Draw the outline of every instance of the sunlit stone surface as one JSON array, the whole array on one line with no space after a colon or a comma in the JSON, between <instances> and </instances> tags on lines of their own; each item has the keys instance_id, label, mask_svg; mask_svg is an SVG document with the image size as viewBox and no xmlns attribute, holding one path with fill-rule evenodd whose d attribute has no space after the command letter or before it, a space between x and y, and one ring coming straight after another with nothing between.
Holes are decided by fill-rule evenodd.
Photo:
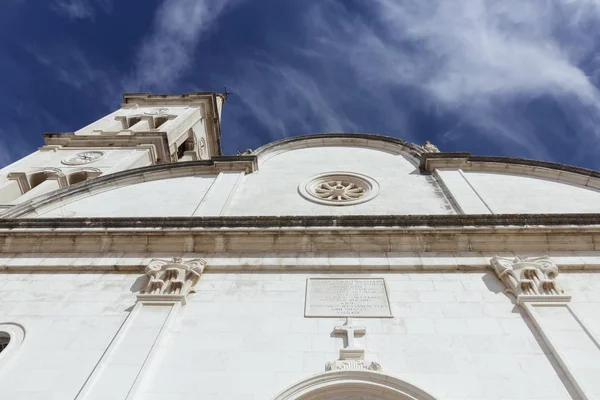
<instances>
[{"instance_id":1,"label":"sunlit stone surface","mask_svg":"<svg viewBox=\"0 0 600 400\"><path fill-rule=\"evenodd\" d=\"M236 136L220 129L224 96L215 92L183 95L127 94L120 109L70 134L47 134L40 150L0 171L0 399L287 400L383 400L600 399L600 214L600 176L599 172L544 162L444 152L443 143L418 145L376 135L327 134L290 138L231 156L222 156L219 144Z\"/></svg>"}]
</instances>

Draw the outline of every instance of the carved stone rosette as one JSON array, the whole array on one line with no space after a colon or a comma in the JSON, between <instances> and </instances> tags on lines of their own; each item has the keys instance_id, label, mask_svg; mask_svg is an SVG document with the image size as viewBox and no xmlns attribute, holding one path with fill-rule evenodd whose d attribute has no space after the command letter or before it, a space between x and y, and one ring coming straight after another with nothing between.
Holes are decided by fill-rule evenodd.
<instances>
[{"instance_id":1,"label":"carved stone rosette","mask_svg":"<svg viewBox=\"0 0 600 400\"><path fill-rule=\"evenodd\" d=\"M495 273L505 286L505 293L509 293L516 297L518 303L527 298L539 300L568 300L570 296L565 296L556 279L559 273L557 265L547 256L542 257L512 258L495 257L491 259L490 263Z\"/></svg>"},{"instance_id":2,"label":"carved stone rosette","mask_svg":"<svg viewBox=\"0 0 600 400\"><path fill-rule=\"evenodd\" d=\"M186 304L187 296L191 293L195 292L195 287L199 281L205 267L206 261L202 259L196 259L185 261L178 257L175 257L171 260L153 259L146 268L145 272L149 279L147 285L138 295L138 300L151 301L179 301L183 304Z\"/></svg>"},{"instance_id":3,"label":"carved stone rosette","mask_svg":"<svg viewBox=\"0 0 600 400\"><path fill-rule=\"evenodd\" d=\"M331 362L326 363L326 371L343 370L361 370L378 371L382 371L382 366L378 363L373 361L357 360L338 360Z\"/></svg>"}]
</instances>

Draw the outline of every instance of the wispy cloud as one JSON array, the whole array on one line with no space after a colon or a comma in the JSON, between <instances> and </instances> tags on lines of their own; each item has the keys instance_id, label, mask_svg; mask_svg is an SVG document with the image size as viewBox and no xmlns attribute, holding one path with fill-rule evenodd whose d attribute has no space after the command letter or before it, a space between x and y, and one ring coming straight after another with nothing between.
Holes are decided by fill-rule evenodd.
<instances>
[{"instance_id":1,"label":"wispy cloud","mask_svg":"<svg viewBox=\"0 0 600 400\"><path fill-rule=\"evenodd\" d=\"M105 13L110 13L112 9L112 0L54 0L51 6L54 11L66 16L72 20L94 19L98 11L101 11Z\"/></svg>"},{"instance_id":2,"label":"wispy cloud","mask_svg":"<svg viewBox=\"0 0 600 400\"><path fill-rule=\"evenodd\" d=\"M600 115L600 95L595 84L586 73L583 64L594 54L599 42L594 28L600 20L600 2L593 0L459 0L454 1L434 0L374 0L368 14L362 17L347 11L343 6L330 2L315 6L307 20L308 30L315 33L314 50L327 59L347 60L360 77L379 92L403 88L416 89L426 97L427 101L446 111L456 110L464 122L475 126L492 140L525 147L531 155L548 158L543 137L537 136L523 114L502 108L519 101L524 104L533 99L549 95L562 106L576 113L575 121L589 120L591 115ZM597 137L597 130L589 124L581 135ZM562 132L546 132L557 136Z\"/></svg>"},{"instance_id":3,"label":"wispy cloud","mask_svg":"<svg viewBox=\"0 0 600 400\"><path fill-rule=\"evenodd\" d=\"M153 31L147 37L142 44L135 61L136 69L128 85L130 87L143 88L143 90L169 90L180 79L182 75L191 68L197 45L204 35L211 30L222 13L231 6L241 0L165 0L156 11Z\"/></svg>"},{"instance_id":4,"label":"wispy cloud","mask_svg":"<svg viewBox=\"0 0 600 400\"><path fill-rule=\"evenodd\" d=\"M596 85L600 76L600 59L595 55L600 42L596 27L600 22L600 0L382 0L346 2L330 0L311 4L303 18L304 40L293 43L293 55L279 54L266 58L261 54L242 54L236 59L235 90L245 109L230 108L241 127L248 115L252 115L272 139L297 133L338 130L373 130L415 141L436 140L442 149L454 142L481 139L503 149L505 153L547 159L556 158L556 144L596 142L599 136L600 94ZM417 113L437 120L427 132L412 132L410 121ZM271 39L275 52L288 44ZM555 116L560 113L560 123L554 123Z\"/></svg>"},{"instance_id":5,"label":"wispy cloud","mask_svg":"<svg viewBox=\"0 0 600 400\"><path fill-rule=\"evenodd\" d=\"M96 106L98 110L112 109L117 104L124 89L124 79L119 72L109 65L97 65L77 46L71 43L63 43L59 46L53 46L42 48L28 46L24 47L30 55L39 63L53 72L57 80L61 82L67 87L83 92L94 92L96 99Z\"/></svg>"},{"instance_id":6,"label":"wispy cloud","mask_svg":"<svg viewBox=\"0 0 600 400\"><path fill-rule=\"evenodd\" d=\"M241 61L240 67L244 71L238 75L239 79L233 82L233 88L235 97L243 107L236 108L235 102L228 106L228 115L234 115L238 121L248 117L254 117L266 130L266 135L270 141L293 135L312 133L317 126L323 131L353 131L356 127L350 118L339 112L334 105L338 102L332 102L328 87L324 82L320 82L306 70L302 70L282 61L278 62L269 57L264 56L260 59L248 59ZM237 129L244 130L240 124Z\"/></svg>"},{"instance_id":7,"label":"wispy cloud","mask_svg":"<svg viewBox=\"0 0 600 400\"><path fill-rule=\"evenodd\" d=\"M289 31L269 31L282 24L271 24L272 15L262 15L259 6L252 6L257 31L265 40L242 40L235 28L218 35L233 47L218 54L201 53L207 40L219 40L212 34L227 23L228 12L244 0L165 0L158 6L150 31L135 48L131 70L121 74L76 52L63 56L54 54L48 64L67 85L83 90L96 87L114 106L116 95L120 90L166 92L196 89L183 85L190 80L208 90L227 83L236 93L225 111L229 126L242 133L226 133L244 138L247 124L262 131L261 141L297 134L321 131L368 131L396 136L412 141L433 140L443 149L478 140L493 151L547 159L557 159L557 148L569 148L573 156L568 162L592 158L590 143L597 143L600 120L600 57L596 55L600 42L600 0L326 0L305 5L292 19ZM73 18L92 18L109 0L52 0L73 11ZM203 64L202 77L192 67ZM425 121L426 130L414 129Z\"/></svg>"}]
</instances>

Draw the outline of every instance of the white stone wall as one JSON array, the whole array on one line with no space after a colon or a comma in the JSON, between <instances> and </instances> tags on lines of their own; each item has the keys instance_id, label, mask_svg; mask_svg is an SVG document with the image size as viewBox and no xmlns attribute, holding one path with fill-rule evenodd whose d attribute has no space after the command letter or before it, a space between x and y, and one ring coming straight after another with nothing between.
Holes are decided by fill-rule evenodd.
<instances>
[{"instance_id":1,"label":"white stone wall","mask_svg":"<svg viewBox=\"0 0 600 400\"><path fill-rule=\"evenodd\" d=\"M487 205L492 212L497 214L506 213L594 213L600 212L600 192L596 189L536 177L495 173L473 172L464 172L465 177L478 195Z\"/></svg>"},{"instance_id":2,"label":"white stone wall","mask_svg":"<svg viewBox=\"0 0 600 400\"><path fill-rule=\"evenodd\" d=\"M241 399L268 400L293 383L325 371L325 363L336 359L344 339L332 335L333 327L342 323L342 318L303 318L306 277L385 277L394 319L355 319L356 323L367 327L366 335L357 339L358 346L367 350L366 359L380 362L385 373L408 381L442 399L572 399L567 390L569 384L530 323L503 292L503 288L492 272L470 273L321 274L301 273L207 273L203 275L195 293L180 311L146 369L136 398L145 400L194 398L228 400ZM134 293L145 283L138 273L22 274L2 273L0 281L0 322L16 322L26 327L26 338L18 354L10 360L9 368L0 368L0 399L73 399L99 360L135 303ZM597 309L600 304L600 275L589 273L570 273L559 276L563 287L574 295L573 307L598 339L600 320ZM126 368L128 356L120 358ZM119 380L118 371L109 371Z\"/></svg>"},{"instance_id":3,"label":"white stone wall","mask_svg":"<svg viewBox=\"0 0 600 400\"><path fill-rule=\"evenodd\" d=\"M589 213L600 212L600 190L540 177L447 169L437 170L431 175L425 174L403 156L378 149L346 146L325 146L286 151L262 160L257 171L246 175L236 172L222 173L218 185L214 187L210 204L198 208L206 192L204 177L173 178L154 183L138 184L79 200L61 210L50 211L43 217L70 216L92 217L97 216L129 217L144 216L179 216L344 215L429 215L463 213L467 214L558 213ZM320 174L341 171L365 175L375 180L380 185L377 197L363 203L345 206L322 204L308 200L300 194L299 187L309 179ZM58 165L65 174L87 167L98 168L104 175L149 164L147 150L106 150L106 156L96 162L80 166L59 165L62 158L78 150L62 150L38 152L0 171L0 197L4 189L7 196L19 189L13 184L2 189L6 173L21 170L33 171L49 165ZM145 199L163 200L160 209L145 203ZM115 211L120 200L126 205ZM141 198L139 208L133 203ZM23 199L33 197L27 194Z\"/></svg>"},{"instance_id":4,"label":"white stone wall","mask_svg":"<svg viewBox=\"0 0 600 400\"><path fill-rule=\"evenodd\" d=\"M215 176L192 176L188 177L165 179L141 183L120 187L115 189L102 192L51 210L41 216L42 218L65 217L151 217L174 216L191 216L197 210L215 179Z\"/></svg>"},{"instance_id":5,"label":"white stone wall","mask_svg":"<svg viewBox=\"0 0 600 400\"><path fill-rule=\"evenodd\" d=\"M442 398L545 398L549 399L570 398L543 346L511 301L501 293L503 288L491 274L374 274L386 277L395 320L365 319L354 321L367 326L367 336L357 341L367 349L367 358L381 362L386 373L401 377ZM332 276L297 274L252 274L228 275L206 274L201 282L200 291L183 312L180 322L167 341L162 373L159 368L146 390L157 392L142 398L155 399L164 398L158 377L177 377L178 366L197 360L213 360L202 364L204 369L199 378L208 394L212 390L214 399L241 398L266 399L291 384L323 370L325 362L336 358L343 339L330 337L333 326L341 324L341 319L303 319L305 281L308 276ZM600 279L590 283L588 274L582 274L580 282L589 289L579 305L587 319L600 323L593 310L600 300L596 294L600 288ZM187 347L191 353L183 361L177 357ZM577 290L580 285L573 281L566 287ZM223 395L225 386L231 393L230 398ZM240 384L226 384L237 379Z\"/></svg>"},{"instance_id":6,"label":"white stone wall","mask_svg":"<svg viewBox=\"0 0 600 400\"><path fill-rule=\"evenodd\" d=\"M1 273L0 278L0 322L15 322L24 326L26 335L19 353L10 359L5 367L0 364L0 398L8 400L50 399L63 400L74 398L120 327L135 299L131 290L137 288L136 284L139 274L96 274L92 273L72 274L13 274Z\"/></svg>"},{"instance_id":7,"label":"white stone wall","mask_svg":"<svg viewBox=\"0 0 600 400\"><path fill-rule=\"evenodd\" d=\"M450 214L455 212L431 177L421 175L418 168L402 156L378 149L344 146L325 146L292 150L276 155L260 164L258 172L246 176L236 192L233 201L226 211L226 215L329 215L352 214ZM346 206L333 206L318 204L307 200L299 195L298 188L301 183L318 174L335 172L338 171L351 172L366 175L376 180L380 186L379 195L372 200L361 204Z\"/></svg>"},{"instance_id":8,"label":"white stone wall","mask_svg":"<svg viewBox=\"0 0 600 400\"><path fill-rule=\"evenodd\" d=\"M409 381L442 399L504 399L511 398L570 399L569 394L539 340L510 300L502 292L503 288L492 274L373 274L387 279L394 319L355 319L355 323L367 326L367 334L356 342L367 347L367 359L381 362L384 372ZM161 360L145 382L143 399L179 398L202 387L204 399L271 399L278 392L298 381L324 371L325 362L335 360L343 339L331 336L333 327L342 323L342 319L303 318L306 277L318 274L258 274L206 274L200 284L198 292L183 310L179 322L167 338ZM191 364L196 372L195 379L183 380L174 388L163 384L177 379Z\"/></svg>"}]
</instances>

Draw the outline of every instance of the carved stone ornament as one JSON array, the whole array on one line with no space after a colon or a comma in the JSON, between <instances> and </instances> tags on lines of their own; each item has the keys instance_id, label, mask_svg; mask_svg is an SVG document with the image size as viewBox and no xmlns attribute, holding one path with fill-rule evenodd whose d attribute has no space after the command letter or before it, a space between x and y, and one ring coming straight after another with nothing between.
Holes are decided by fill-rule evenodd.
<instances>
[{"instance_id":1,"label":"carved stone ornament","mask_svg":"<svg viewBox=\"0 0 600 400\"><path fill-rule=\"evenodd\" d=\"M363 360L365 353L364 349L360 349L355 346L355 337L357 334L362 335L366 334L366 328L361 326L354 326L352 318L346 318L346 321L344 325L336 326L334 328L334 333L346 335L345 347L339 350L339 359L331 362L327 362L325 367L326 371L341 370L359 370L382 371L381 365L376 362Z\"/></svg>"},{"instance_id":2,"label":"carved stone ornament","mask_svg":"<svg viewBox=\"0 0 600 400\"><path fill-rule=\"evenodd\" d=\"M144 114L149 115L158 115L165 114L169 112L169 108L152 108L154 109L149 109L145 111L144 110Z\"/></svg>"},{"instance_id":3,"label":"carved stone ornament","mask_svg":"<svg viewBox=\"0 0 600 400\"><path fill-rule=\"evenodd\" d=\"M422 147L425 152L430 153L436 153L440 152L440 151L437 146L436 146L429 141L427 140Z\"/></svg>"},{"instance_id":4,"label":"carved stone ornament","mask_svg":"<svg viewBox=\"0 0 600 400\"><path fill-rule=\"evenodd\" d=\"M343 370L361 370L378 371L382 371L382 366L378 363L373 361L359 360L338 360L331 362L326 363L326 371Z\"/></svg>"},{"instance_id":5,"label":"carved stone ornament","mask_svg":"<svg viewBox=\"0 0 600 400\"><path fill-rule=\"evenodd\" d=\"M188 294L195 292L195 287L199 281L205 267L206 261L202 259L195 259L184 262L180 257L174 257L171 261L157 259L153 259L146 268L145 272L149 279L147 285L138 296L138 300L153 301L180 301L185 305Z\"/></svg>"},{"instance_id":6,"label":"carved stone ornament","mask_svg":"<svg viewBox=\"0 0 600 400\"><path fill-rule=\"evenodd\" d=\"M379 186L375 180L364 175L346 172L335 172L331 173L318 175L300 184L298 189L300 194L308 200L321 204L342 206L363 203L375 197L379 191Z\"/></svg>"},{"instance_id":7,"label":"carved stone ornament","mask_svg":"<svg viewBox=\"0 0 600 400\"><path fill-rule=\"evenodd\" d=\"M542 257L512 258L495 257L491 259L490 263L496 274L506 287L505 293L509 293L516 297L519 302L528 297L538 299L542 296L548 300L566 300L570 296L565 296L556 279L559 273L557 265L547 256Z\"/></svg>"},{"instance_id":8,"label":"carved stone ornament","mask_svg":"<svg viewBox=\"0 0 600 400\"><path fill-rule=\"evenodd\" d=\"M71 155L66 157L61 162L66 165L77 165L90 163L96 161L101 158L106 154L101 151L85 151L87 152L82 152Z\"/></svg>"}]
</instances>

